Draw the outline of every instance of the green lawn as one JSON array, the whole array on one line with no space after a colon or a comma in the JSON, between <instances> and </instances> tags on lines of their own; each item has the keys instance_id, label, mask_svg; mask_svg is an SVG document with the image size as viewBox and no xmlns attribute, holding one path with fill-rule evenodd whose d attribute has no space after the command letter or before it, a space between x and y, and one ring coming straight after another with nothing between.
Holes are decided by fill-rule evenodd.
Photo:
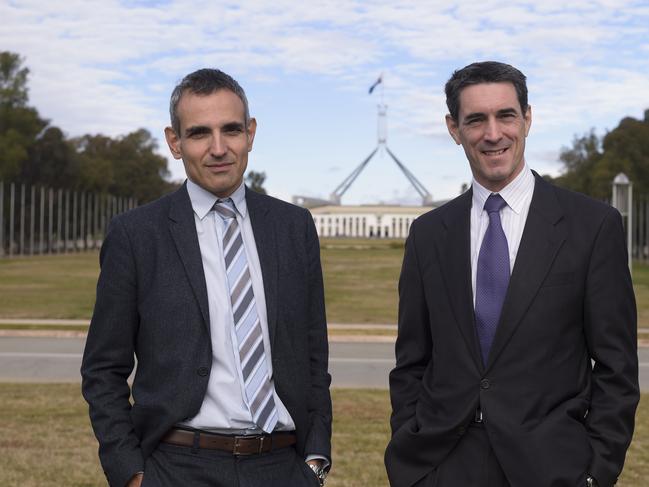
<instances>
[{"instance_id":1,"label":"green lawn","mask_svg":"<svg viewBox=\"0 0 649 487\"><path fill-rule=\"evenodd\" d=\"M106 486L96 454L97 443L91 431L87 415L87 407L80 394L79 385L61 384L0 384L0 409L2 413L2 434L0 438L0 483L3 487ZM383 462L383 452L389 438L389 401L387 391L346 389L332 391L334 408L333 460L334 466L327 486L332 487L379 487L387 485ZM636 437L628 453L625 469L618 487L644 486L649 475L649 395L643 395L637 417Z\"/></svg>"},{"instance_id":2,"label":"green lawn","mask_svg":"<svg viewBox=\"0 0 649 487\"><path fill-rule=\"evenodd\" d=\"M326 306L328 321L332 323L396 323L398 298L397 285L403 254L403 241L387 240L323 239L321 243L322 262L325 286Z\"/></svg>"},{"instance_id":3,"label":"green lawn","mask_svg":"<svg viewBox=\"0 0 649 487\"><path fill-rule=\"evenodd\" d=\"M86 406L81 398L78 385L38 384L0 384L0 409L2 413L0 443L0 486L84 486L105 485L96 455L96 443L89 426ZM329 321L349 323L394 323L396 319L397 294L396 287L403 251L403 243L398 241L358 240L324 240L321 244ZM98 268L98 253L8 259L0 259L0 318L88 318L91 313ZM382 457L389 435L389 404L387 391L361 390L334 390L334 427L333 450L335 464L328 485L332 487L386 486ZM649 474L649 395L644 395L638 412L635 438L628 453L627 464L618 486L624 487L645 485ZM649 265L636 263L633 273L641 327L649 327Z\"/></svg>"},{"instance_id":4,"label":"green lawn","mask_svg":"<svg viewBox=\"0 0 649 487\"><path fill-rule=\"evenodd\" d=\"M79 386L70 384L0 384L0 409L2 413L2 433L0 437L0 485L4 487L101 486L106 485L97 457L97 443L92 433L87 414L87 406L81 396ZM383 464L383 451L389 437L389 402L386 390L333 390L334 418L333 454L335 465L328 483L328 487L362 487L387 485Z\"/></svg>"},{"instance_id":5,"label":"green lawn","mask_svg":"<svg viewBox=\"0 0 649 487\"><path fill-rule=\"evenodd\" d=\"M403 241L391 240L321 239L322 259L327 305L327 316L330 323L396 323L397 309L397 283L403 257ZM99 258L96 252L74 254L8 259L0 259L0 318L90 318L93 305ZM633 278L638 306L638 323L640 327L649 328L649 264L636 262L633 268Z\"/></svg>"},{"instance_id":6,"label":"green lawn","mask_svg":"<svg viewBox=\"0 0 649 487\"><path fill-rule=\"evenodd\" d=\"M398 297L397 285L403 253L403 241L389 240L323 239L321 243L328 320L332 323L396 323ZM76 254L7 259L0 259L0 318L89 318L91 314L98 271L98 254L94 252ZM649 264L635 262L633 274L638 310L639 327L649 328Z\"/></svg>"},{"instance_id":7,"label":"green lawn","mask_svg":"<svg viewBox=\"0 0 649 487\"><path fill-rule=\"evenodd\" d=\"M649 328L649 265L636 262L633 266L633 272L632 272L638 312L638 326L644 328Z\"/></svg>"},{"instance_id":8,"label":"green lawn","mask_svg":"<svg viewBox=\"0 0 649 487\"><path fill-rule=\"evenodd\" d=\"M92 312L98 271L98 252L30 257L26 258L0 259L0 318L89 318Z\"/></svg>"},{"instance_id":9,"label":"green lawn","mask_svg":"<svg viewBox=\"0 0 649 487\"><path fill-rule=\"evenodd\" d=\"M403 242L388 240L334 240L324 239L322 243L322 258L326 292L328 320L333 323L396 323L397 293L397 281L403 254ZM87 318L91 316L98 270L98 252L45 256L26 258L0 259L0 318Z\"/></svg>"}]
</instances>

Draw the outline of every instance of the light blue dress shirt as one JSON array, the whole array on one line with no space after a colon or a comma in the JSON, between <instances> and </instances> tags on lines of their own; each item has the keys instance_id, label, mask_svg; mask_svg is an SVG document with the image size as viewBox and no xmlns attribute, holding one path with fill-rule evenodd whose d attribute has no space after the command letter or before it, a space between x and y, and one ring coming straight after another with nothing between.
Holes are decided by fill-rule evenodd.
<instances>
[{"instance_id":1,"label":"light blue dress shirt","mask_svg":"<svg viewBox=\"0 0 649 487\"><path fill-rule=\"evenodd\" d=\"M246 400L235 332L222 245L225 221L212 208L218 198L188 179L187 187L193 210L208 294L212 355L212 365L207 390L201 407L197 415L184 421L182 425L203 430L231 434L259 433L260 429L254 424ZM234 203L247 257L258 314L261 325L269 373L272 378L272 366L265 297L260 262L245 198L245 187L243 183L230 197ZM275 430L294 430L296 425L275 391L275 401L279 417Z\"/></svg>"}]
</instances>

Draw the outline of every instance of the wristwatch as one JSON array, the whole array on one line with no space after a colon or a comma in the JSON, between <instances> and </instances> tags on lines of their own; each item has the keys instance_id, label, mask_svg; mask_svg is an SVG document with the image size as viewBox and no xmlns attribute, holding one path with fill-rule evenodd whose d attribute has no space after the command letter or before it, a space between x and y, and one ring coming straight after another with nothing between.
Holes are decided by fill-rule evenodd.
<instances>
[{"instance_id":1,"label":"wristwatch","mask_svg":"<svg viewBox=\"0 0 649 487\"><path fill-rule=\"evenodd\" d=\"M321 487L325 485L326 478L328 473L328 471L326 468L319 466L315 464L308 463L308 465L314 473L316 476L318 480Z\"/></svg>"},{"instance_id":2,"label":"wristwatch","mask_svg":"<svg viewBox=\"0 0 649 487\"><path fill-rule=\"evenodd\" d=\"M598 483L593 477L589 476L586 479L586 486L589 487L598 487L599 485Z\"/></svg>"}]
</instances>

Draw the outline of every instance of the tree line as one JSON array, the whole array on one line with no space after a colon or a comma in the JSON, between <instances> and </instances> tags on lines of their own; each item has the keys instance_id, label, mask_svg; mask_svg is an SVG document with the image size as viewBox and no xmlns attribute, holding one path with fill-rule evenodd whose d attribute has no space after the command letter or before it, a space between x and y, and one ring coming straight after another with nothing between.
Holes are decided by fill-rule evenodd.
<instances>
[{"instance_id":1,"label":"tree line","mask_svg":"<svg viewBox=\"0 0 649 487\"><path fill-rule=\"evenodd\" d=\"M17 54L5 51L0 53L0 180L42 185L57 188L110 194L120 197L134 197L141 203L150 201L173 189L175 185L166 179L169 175L166 158L156 154L157 142L146 129L141 128L125 135L113 138L100 134L87 134L79 137L67 138L63 130L41 116L35 107L29 106L28 89L29 68L23 66L23 59Z\"/></svg>"},{"instance_id":2,"label":"tree line","mask_svg":"<svg viewBox=\"0 0 649 487\"><path fill-rule=\"evenodd\" d=\"M2 50L0 54L0 180L42 185L58 188L111 194L120 197L134 197L141 203L153 200L175 188L177 184L168 181L169 173L166 158L156 153L157 141L146 129L141 128L120 137L110 137L100 134L87 134L79 137L67 138L63 130L41 117L36 108L29 106L28 89L29 69L23 65L23 59L17 54ZM617 127L600 137L593 129L581 136L575 136L571 147L562 147L559 158L563 166L563 174L553 179L556 184L602 199L610 198L612 179L622 171L632 180L636 192L649 193L649 108L641 121L631 117L622 118ZM264 192L265 173L250 171L246 178L247 184L257 191Z\"/></svg>"},{"instance_id":3,"label":"tree line","mask_svg":"<svg viewBox=\"0 0 649 487\"><path fill-rule=\"evenodd\" d=\"M554 180L558 185L581 192L602 200L610 198L612 181L619 172L625 173L633 183L635 192L642 194L649 194L649 108L644 113L644 119L640 120L630 117L623 118L615 128L601 137L596 135L594 129L584 135L575 137L571 148L564 147L559 154L565 172Z\"/></svg>"},{"instance_id":4,"label":"tree line","mask_svg":"<svg viewBox=\"0 0 649 487\"><path fill-rule=\"evenodd\" d=\"M140 204L151 201L176 188L179 184L168 181L169 173L166 158L156 153L158 147L155 139L147 129L141 128L122 136L112 137L100 134L87 134L77 137L67 138L63 130L41 116L35 108L29 105L28 88L29 69L23 65L23 59L17 54L3 50L0 54L0 181L12 181L32 185L40 185L61 189L109 194L119 197L135 198ZM252 171L247 174L247 183L256 191L265 192L263 186L265 174Z\"/></svg>"}]
</instances>

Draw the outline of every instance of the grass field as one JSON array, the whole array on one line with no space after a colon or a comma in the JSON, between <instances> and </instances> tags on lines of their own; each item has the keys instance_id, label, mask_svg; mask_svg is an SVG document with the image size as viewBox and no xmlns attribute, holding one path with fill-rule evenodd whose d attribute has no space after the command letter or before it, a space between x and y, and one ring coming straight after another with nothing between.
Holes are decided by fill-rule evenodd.
<instances>
[{"instance_id":1,"label":"grass field","mask_svg":"<svg viewBox=\"0 0 649 487\"><path fill-rule=\"evenodd\" d=\"M3 433L0 437L0 485L4 487L47 487L51 486L88 487L106 485L96 454L97 445L89 424L86 405L80 394L78 385L60 384L0 384L0 409L3 413L1 423ZM383 465L383 452L389 438L389 403L387 391L365 390L333 390L334 413L333 456L334 465L327 487L379 487L388 485ZM644 394L638 413L635 439L628 453L626 467L617 487L644 487L649 473L649 396Z\"/></svg>"},{"instance_id":2,"label":"grass field","mask_svg":"<svg viewBox=\"0 0 649 487\"><path fill-rule=\"evenodd\" d=\"M326 240L322 241L322 257L329 322L360 323L396 323L397 293L397 282L403 251L403 242L387 240ZM98 252L8 259L0 259L0 318L89 318L92 312L96 281L98 274Z\"/></svg>"},{"instance_id":3,"label":"grass field","mask_svg":"<svg viewBox=\"0 0 649 487\"><path fill-rule=\"evenodd\" d=\"M371 324L396 323L397 303L397 284L403 253L403 242L395 240L377 240L323 239L321 243L328 320L332 323L366 323ZM0 318L89 318L91 314L98 271L98 253L92 252L82 254L6 259L0 259ZM639 327L649 327L649 268L647 264L635 263L633 273L638 309Z\"/></svg>"},{"instance_id":4,"label":"grass field","mask_svg":"<svg viewBox=\"0 0 649 487\"><path fill-rule=\"evenodd\" d=\"M41 384L0 384L0 432L0 486L106 486L96 455L96 442L89 426L86 406L79 394L79 385ZM349 323L392 323L396 321L397 281L403 253L403 242L371 240L324 240L321 245L329 322ZM92 252L82 254L10 259L0 259L0 318L89 318L92 311L99 256ZM383 486L387 484L382 461L383 451L389 437L389 404L387 391L361 390L333 390L334 424L333 451L335 465L328 483L329 487L350 487ZM628 454L626 467L618 487L643 486L649 476L649 395L644 395L638 412L635 437ZM633 276L638 306L639 326L649 328L649 265L635 264ZM378 329L372 334L389 334L394 332ZM60 327L71 330L84 329L73 325ZM361 334L356 330L344 330L338 333Z\"/></svg>"},{"instance_id":5,"label":"grass field","mask_svg":"<svg viewBox=\"0 0 649 487\"><path fill-rule=\"evenodd\" d=\"M638 313L638 326L644 328L649 328L649 265L636 262L633 266L633 277Z\"/></svg>"},{"instance_id":6,"label":"grass field","mask_svg":"<svg viewBox=\"0 0 649 487\"><path fill-rule=\"evenodd\" d=\"M98 271L98 252L32 257L26 258L0 259L0 318L89 318L92 312Z\"/></svg>"},{"instance_id":7,"label":"grass field","mask_svg":"<svg viewBox=\"0 0 649 487\"><path fill-rule=\"evenodd\" d=\"M403 253L403 241L389 240L363 240L323 239L321 243L322 260L328 321L334 323L396 323L397 315L397 285Z\"/></svg>"}]
</instances>

